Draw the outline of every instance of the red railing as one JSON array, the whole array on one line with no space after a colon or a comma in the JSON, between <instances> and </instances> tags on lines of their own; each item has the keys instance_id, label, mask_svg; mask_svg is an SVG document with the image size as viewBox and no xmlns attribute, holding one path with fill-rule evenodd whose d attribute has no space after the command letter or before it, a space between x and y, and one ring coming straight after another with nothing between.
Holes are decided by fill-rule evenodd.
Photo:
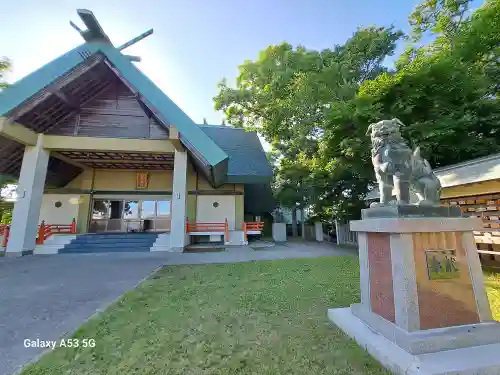
<instances>
[{"instance_id":1,"label":"red railing","mask_svg":"<svg viewBox=\"0 0 500 375\"><path fill-rule=\"evenodd\" d=\"M7 247L10 230L10 226L8 225L2 225L1 233L3 234L2 242L1 246L5 248Z\"/></svg>"},{"instance_id":2,"label":"red railing","mask_svg":"<svg viewBox=\"0 0 500 375\"><path fill-rule=\"evenodd\" d=\"M54 234L71 234L76 233L76 221L74 218L71 224L45 224L44 220L39 226L37 233L36 244L43 244L47 238ZM9 237L10 233L10 225L2 225L0 228L0 233L2 233L3 237L1 245L3 247L7 247Z\"/></svg>"},{"instance_id":3,"label":"red railing","mask_svg":"<svg viewBox=\"0 0 500 375\"><path fill-rule=\"evenodd\" d=\"M191 223L188 221L186 221L186 233L207 232L224 232L225 240L229 239L229 235L228 222L226 218L224 222L201 222Z\"/></svg>"},{"instance_id":4,"label":"red railing","mask_svg":"<svg viewBox=\"0 0 500 375\"><path fill-rule=\"evenodd\" d=\"M39 244L43 244L47 238L48 238L53 234L71 234L76 233L76 222L74 218L71 224L46 224L43 220L38 230L38 235L36 243Z\"/></svg>"},{"instance_id":5,"label":"red railing","mask_svg":"<svg viewBox=\"0 0 500 375\"><path fill-rule=\"evenodd\" d=\"M243 222L242 224L244 235L244 240L247 241L247 235L248 231L262 231L264 226L264 222Z\"/></svg>"}]
</instances>

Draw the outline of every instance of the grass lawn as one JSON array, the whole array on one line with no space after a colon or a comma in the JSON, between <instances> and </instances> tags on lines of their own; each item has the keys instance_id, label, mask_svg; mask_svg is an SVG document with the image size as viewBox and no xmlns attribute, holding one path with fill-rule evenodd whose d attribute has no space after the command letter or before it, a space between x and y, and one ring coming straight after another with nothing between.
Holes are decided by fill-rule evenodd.
<instances>
[{"instance_id":1,"label":"grass lawn","mask_svg":"<svg viewBox=\"0 0 500 375\"><path fill-rule=\"evenodd\" d=\"M166 267L129 293L109 309L80 328L73 337L81 339L96 339L95 348L58 348L27 368L22 374L64 374L68 375L127 374L342 374L369 375L388 374L367 354L327 321L326 308L347 306L359 299L358 260L354 257L332 257L328 258L242 263L226 265L174 266ZM500 274L486 271L485 276L489 298L496 319L500 319Z\"/></svg>"},{"instance_id":2,"label":"grass lawn","mask_svg":"<svg viewBox=\"0 0 500 375\"><path fill-rule=\"evenodd\" d=\"M498 269L485 269L484 274L485 279L485 283L492 313L494 319L500 322L500 274Z\"/></svg>"},{"instance_id":3,"label":"grass lawn","mask_svg":"<svg viewBox=\"0 0 500 375\"><path fill-rule=\"evenodd\" d=\"M73 337L82 339L95 338L95 348L59 348L45 356L37 363L26 368L22 374L73 374L77 375L118 374L289 374L388 374L369 355L330 324L325 311L330 307L348 306L359 299L358 259L354 257L333 257L320 259L267 261L223 265L177 266L166 267L103 313L80 328Z\"/></svg>"}]
</instances>

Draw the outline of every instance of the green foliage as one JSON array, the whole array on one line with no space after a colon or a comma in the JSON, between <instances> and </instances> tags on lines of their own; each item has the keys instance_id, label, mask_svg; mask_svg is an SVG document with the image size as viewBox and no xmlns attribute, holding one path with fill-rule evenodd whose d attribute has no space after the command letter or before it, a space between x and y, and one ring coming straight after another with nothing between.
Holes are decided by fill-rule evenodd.
<instances>
[{"instance_id":1,"label":"green foliage","mask_svg":"<svg viewBox=\"0 0 500 375\"><path fill-rule=\"evenodd\" d=\"M12 219L13 203L9 202L5 202L0 193L0 224L10 224ZM11 66L11 62L8 58L2 57L4 58L0 58L0 92L3 88L7 87L7 83L5 81L5 73L10 70ZM0 174L0 192L3 190L8 189L11 185L17 183L11 177Z\"/></svg>"},{"instance_id":2,"label":"green foliage","mask_svg":"<svg viewBox=\"0 0 500 375\"><path fill-rule=\"evenodd\" d=\"M11 61L8 59L4 57L5 58L0 58L0 90L6 87L8 85L7 84L4 79L6 78L4 76L6 72L10 70L11 66Z\"/></svg>"},{"instance_id":3,"label":"green foliage","mask_svg":"<svg viewBox=\"0 0 500 375\"><path fill-rule=\"evenodd\" d=\"M237 79L235 89L229 87L224 79L219 85L220 92L214 99L216 109L224 111L230 123L258 131L282 154L287 157L297 157L300 152L310 156L315 153L318 139L322 134L327 116L332 100L345 100L354 96L360 83L367 79L373 78L383 71L382 61L395 50L395 43L403 34L390 28L372 28L360 29L343 45L321 51L312 51L300 46L296 48L287 43L269 47L261 53L257 61L247 61L239 67L240 73Z\"/></svg>"},{"instance_id":4,"label":"green foliage","mask_svg":"<svg viewBox=\"0 0 500 375\"><path fill-rule=\"evenodd\" d=\"M348 200L359 197L359 192L343 192L345 185L348 191L359 185L357 181L344 182L330 193L323 191L338 181L325 171L321 154L325 133L330 127L330 113L333 103L352 100L362 82L376 77L387 69L381 64L387 56L392 54L402 33L391 28L370 27L358 30L345 44L321 51L312 51L300 46L295 48L287 43L269 47L261 53L257 61L247 61L239 67L240 73L237 79L236 88L230 88L224 80L219 85L220 92L214 99L216 109L223 110L231 124L259 131L281 157L276 167L275 190L278 200L283 206L292 207L314 206L316 214L325 214L323 209L337 192L342 191ZM337 174L348 174L341 163L336 163ZM337 147L336 155L343 156L342 147ZM357 174L350 175L357 180ZM278 160L275 153L273 160Z\"/></svg>"},{"instance_id":5,"label":"green foliage","mask_svg":"<svg viewBox=\"0 0 500 375\"><path fill-rule=\"evenodd\" d=\"M216 108L224 111L230 122L239 126L256 129L272 144L274 153L282 156L276 166L275 190L279 201L286 206L304 205L313 209L313 214L346 219L356 217L364 205L363 198L374 182L370 151L370 141L365 133L369 123L396 116L406 124L402 134L412 142L411 146L420 145L423 155L435 167L448 165L500 151L500 105L499 96L500 74L500 0L487 0L482 7L470 13L470 0L424 0L410 15L411 35L406 51L397 58L394 71L387 70L382 63L393 51L402 34L394 29L373 27L358 30L344 45L321 51L313 51L287 44L272 46L263 51L256 61L247 61L241 66L235 89L231 88L223 81L215 101ZM424 34L432 39L428 45L421 45Z\"/></svg>"},{"instance_id":6,"label":"green foliage","mask_svg":"<svg viewBox=\"0 0 500 375\"><path fill-rule=\"evenodd\" d=\"M418 41L426 31L437 35L441 38L440 42L444 42L453 40L458 32L459 32L472 0L425 0L416 7L409 17L409 23L413 28L412 32L413 40Z\"/></svg>"},{"instance_id":7,"label":"green foliage","mask_svg":"<svg viewBox=\"0 0 500 375\"><path fill-rule=\"evenodd\" d=\"M498 97L500 22L500 2L496 0L487 3L488 5L476 11L472 17L462 22L454 38L454 48L437 50L433 53L421 53L407 65L401 68L394 74L382 74L374 80L365 83L360 89L358 98L370 103L373 120L384 118L397 117L408 125L403 131L406 136L420 146L423 153L435 167L443 166L500 151L500 133L498 129L500 118L500 104ZM438 38L433 45L440 43ZM468 142L463 142L465 136Z\"/></svg>"},{"instance_id":8,"label":"green foliage","mask_svg":"<svg viewBox=\"0 0 500 375\"><path fill-rule=\"evenodd\" d=\"M14 190L16 185L13 185L14 181L10 179L3 177L5 176L0 175L0 224L10 224L12 220L13 203L5 201L3 197L4 195L8 195L10 193Z\"/></svg>"}]
</instances>

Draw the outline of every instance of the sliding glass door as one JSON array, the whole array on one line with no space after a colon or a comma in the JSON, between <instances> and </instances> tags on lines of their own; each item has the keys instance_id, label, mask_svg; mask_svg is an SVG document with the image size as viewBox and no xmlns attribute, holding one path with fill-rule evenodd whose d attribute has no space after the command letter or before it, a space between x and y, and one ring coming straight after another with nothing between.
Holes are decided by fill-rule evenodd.
<instances>
[{"instance_id":1,"label":"sliding glass door","mask_svg":"<svg viewBox=\"0 0 500 375\"><path fill-rule=\"evenodd\" d=\"M94 199L93 202L89 228L89 232L93 233L104 232L160 232L170 231L171 213L171 199Z\"/></svg>"}]
</instances>

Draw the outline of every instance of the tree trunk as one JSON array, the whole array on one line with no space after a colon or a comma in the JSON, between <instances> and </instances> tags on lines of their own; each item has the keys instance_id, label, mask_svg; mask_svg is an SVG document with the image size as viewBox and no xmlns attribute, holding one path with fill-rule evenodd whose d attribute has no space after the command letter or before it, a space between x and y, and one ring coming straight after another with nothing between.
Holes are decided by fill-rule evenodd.
<instances>
[{"instance_id":1,"label":"tree trunk","mask_svg":"<svg viewBox=\"0 0 500 375\"><path fill-rule=\"evenodd\" d=\"M297 237L298 235L297 218L297 210L298 209L294 208L292 210L292 235L293 237Z\"/></svg>"},{"instance_id":2,"label":"tree trunk","mask_svg":"<svg viewBox=\"0 0 500 375\"><path fill-rule=\"evenodd\" d=\"M302 237L305 241L306 238L305 227L305 215L304 208L302 208L301 211L301 223L302 233Z\"/></svg>"}]
</instances>

